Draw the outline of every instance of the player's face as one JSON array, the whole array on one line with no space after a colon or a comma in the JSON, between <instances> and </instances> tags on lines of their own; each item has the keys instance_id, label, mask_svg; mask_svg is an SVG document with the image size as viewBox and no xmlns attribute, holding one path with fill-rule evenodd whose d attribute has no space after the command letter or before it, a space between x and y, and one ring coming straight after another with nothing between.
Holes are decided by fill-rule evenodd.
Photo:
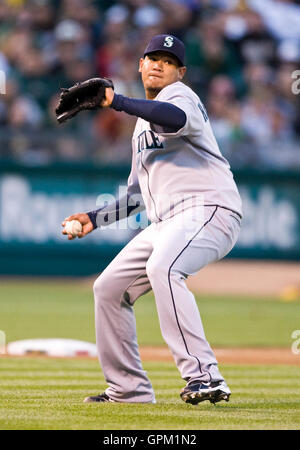
<instances>
[{"instance_id":1,"label":"player's face","mask_svg":"<svg viewBox=\"0 0 300 450\"><path fill-rule=\"evenodd\" d=\"M141 72L142 79L147 99L155 98L158 93L166 86L175 82L182 80L186 71L186 67L179 67L176 57L166 52L154 52L140 59L139 72Z\"/></svg>"}]
</instances>

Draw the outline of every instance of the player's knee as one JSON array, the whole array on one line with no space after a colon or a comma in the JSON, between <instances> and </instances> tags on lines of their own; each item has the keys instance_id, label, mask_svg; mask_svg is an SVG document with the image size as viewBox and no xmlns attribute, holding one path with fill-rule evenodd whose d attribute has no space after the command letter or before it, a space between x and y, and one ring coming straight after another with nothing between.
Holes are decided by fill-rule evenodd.
<instances>
[{"instance_id":1,"label":"player's knee","mask_svg":"<svg viewBox=\"0 0 300 450\"><path fill-rule=\"evenodd\" d=\"M95 281L93 285L93 289L95 300L98 296L98 292L100 292L101 283L100 278L99 276Z\"/></svg>"},{"instance_id":2,"label":"player's knee","mask_svg":"<svg viewBox=\"0 0 300 450\"><path fill-rule=\"evenodd\" d=\"M156 281L167 277L168 275L168 267L163 261L156 259L151 259L151 257L148 261L146 266L146 270L148 278L152 283Z\"/></svg>"},{"instance_id":3,"label":"player's knee","mask_svg":"<svg viewBox=\"0 0 300 450\"><path fill-rule=\"evenodd\" d=\"M93 287L95 303L99 305L107 302L111 304L122 300L124 292L122 284L121 284L113 273L104 271L95 281Z\"/></svg>"},{"instance_id":4,"label":"player's knee","mask_svg":"<svg viewBox=\"0 0 300 450\"><path fill-rule=\"evenodd\" d=\"M113 283L110 283L110 287L106 276L102 273L95 281L93 287L94 297L96 302L104 301L111 291L111 284Z\"/></svg>"}]
</instances>

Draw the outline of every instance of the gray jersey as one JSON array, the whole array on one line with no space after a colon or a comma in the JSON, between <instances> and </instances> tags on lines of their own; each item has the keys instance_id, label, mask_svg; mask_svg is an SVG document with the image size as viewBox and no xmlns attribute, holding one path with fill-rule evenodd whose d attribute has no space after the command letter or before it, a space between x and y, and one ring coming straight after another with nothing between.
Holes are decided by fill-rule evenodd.
<instances>
[{"instance_id":1,"label":"gray jersey","mask_svg":"<svg viewBox=\"0 0 300 450\"><path fill-rule=\"evenodd\" d=\"M175 133L166 132L163 128L138 118L132 140L133 148L132 167L128 182L128 191L130 195L141 192L148 217L151 222L158 222L176 214L179 205L184 208L198 204L222 206L242 215L241 200L228 163L221 153L210 125L206 111L197 95L187 86L181 82L177 82L163 88L154 100L172 103L183 110L187 116L186 125Z\"/></svg>"}]
</instances>

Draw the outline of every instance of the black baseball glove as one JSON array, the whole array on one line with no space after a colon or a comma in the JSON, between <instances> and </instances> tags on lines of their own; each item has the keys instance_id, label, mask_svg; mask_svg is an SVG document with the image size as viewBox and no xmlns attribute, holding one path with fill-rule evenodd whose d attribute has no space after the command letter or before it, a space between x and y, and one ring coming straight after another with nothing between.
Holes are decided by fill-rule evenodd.
<instances>
[{"instance_id":1,"label":"black baseball glove","mask_svg":"<svg viewBox=\"0 0 300 450\"><path fill-rule=\"evenodd\" d=\"M80 82L69 88L63 88L62 87L58 106L55 110L57 122L62 123L73 117L79 112L83 110L93 110L101 108L101 103L105 98L105 89L109 87L114 89L113 83L110 79L104 78L93 78L82 82Z\"/></svg>"}]
</instances>

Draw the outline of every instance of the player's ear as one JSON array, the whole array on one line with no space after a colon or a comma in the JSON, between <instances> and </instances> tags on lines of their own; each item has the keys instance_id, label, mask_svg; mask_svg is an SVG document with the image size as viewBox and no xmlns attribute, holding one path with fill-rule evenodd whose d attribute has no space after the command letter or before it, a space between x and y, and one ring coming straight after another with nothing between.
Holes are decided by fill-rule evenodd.
<instances>
[{"instance_id":1,"label":"player's ear","mask_svg":"<svg viewBox=\"0 0 300 450\"><path fill-rule=\"evenodd\" d=\"M139 65L139 72L143 71L142 70L142 69L144 62L144 58L140 58Z\"/></svg>"},{"instance_id":2,"label":"player's ear","mask_svg":"<svg viewBox=\"0 0 300 450\"><path fill-rule=\"evenodd\" d=\"M186 66L181 66L183 67L179 67L178 71L179 79L181 80L183 79L186 72Z\"/></svg>"}]
</instances>

